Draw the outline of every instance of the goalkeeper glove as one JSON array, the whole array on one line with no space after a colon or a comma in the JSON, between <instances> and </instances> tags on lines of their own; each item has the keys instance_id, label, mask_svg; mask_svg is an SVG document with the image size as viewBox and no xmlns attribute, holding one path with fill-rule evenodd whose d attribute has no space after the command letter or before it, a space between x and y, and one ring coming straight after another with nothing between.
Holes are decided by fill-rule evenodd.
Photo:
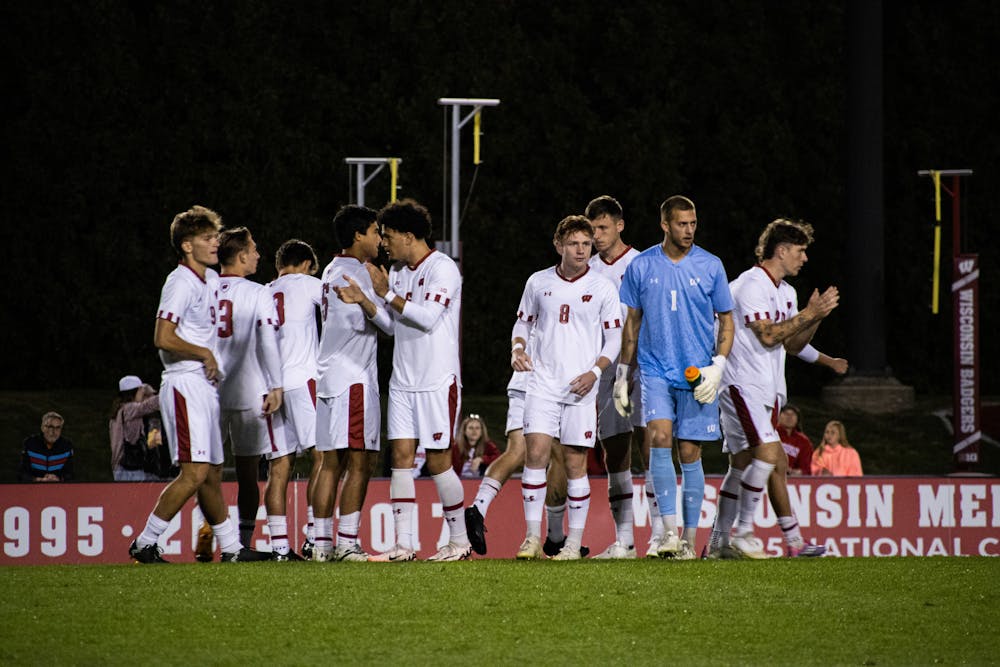
<instances>
[{"instance_id":1,"label":"goalkeeper glove","mask_svg":"<svg viewBox=\"0 0 1000 667\"><path fill-rule=\"evenodd\" d=\"M726 363L726 357L718 355L712 358L712 364L708 366L699 368L702 380L694 389L694 398L699 402L703 404L708 404L713 402L716 398L718 389Z\"/></svg>"},{"instance_id":2,"label":"goalkeeper glove","mask_svg":"<svg viewBox=\"0 0 1000 667\"><path fill-rule=\"evenodd\" d=\"M611 395L615 403L615 410L623 417L629 417L632 413L632 401L629 400L628 393L628 364L619 364L615 371L615 385Z\"/></svg>"},{"instance_id":3,"label":"goalkeeper glove","mask_svg":"<svg viewBox=\"0 0 1000 667\"><path fill-rule=\"evenodd\" d=\"M616 411L623 417L629 417L632 412L632 406L629 396L629 382L628 380L629 368L628 364L617 364L616 373L613 389L613 400Z\"/></svg>"}]
</instances>

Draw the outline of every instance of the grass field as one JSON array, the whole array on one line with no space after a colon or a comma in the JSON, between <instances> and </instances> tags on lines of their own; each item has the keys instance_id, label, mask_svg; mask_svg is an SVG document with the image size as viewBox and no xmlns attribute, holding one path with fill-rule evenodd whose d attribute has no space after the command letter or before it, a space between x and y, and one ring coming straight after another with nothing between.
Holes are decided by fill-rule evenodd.
<instances>
[{"instance_id":1,"label":"grass field","mask_svg":"<svg viewBox=\"0 0 1000 667\"><path fill-rule=\"evenodd\" d=\"M851 665L996 664L1000 658L1000 559L974 558L844 559L742 561L515 562L483 560L448 564L288 563L9 567L0 569L4 602L0 609L0 664L273 664L424 664Z\"/></svg>"}]
</instances>

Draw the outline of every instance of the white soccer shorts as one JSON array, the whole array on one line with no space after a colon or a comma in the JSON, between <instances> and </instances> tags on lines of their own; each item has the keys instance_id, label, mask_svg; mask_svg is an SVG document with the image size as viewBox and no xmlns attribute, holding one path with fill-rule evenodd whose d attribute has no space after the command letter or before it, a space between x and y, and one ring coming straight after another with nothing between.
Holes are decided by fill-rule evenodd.
<instances>
[{"instance_id":1,"label":"white soccer shorts","mask_svg":"<svg viewBox=\"0 0 1000 667\"><path fill-rule=\"evenodd\" d=\"M217 388L207 380L201 371L187 373L172 373L164 376L160 392L160 409L171 458L174 463L196 462L201 463L222 464L225 459L220 427L220 408Z\"/></svg>"},{"instance_id":2,"label":"white soccer shorts","mask_svg":"<svg viewBox=\"0 0 1000 667\"><path fill-rule=\"evenodd\" d=\"M435 450L447 449L452 443L461 407L461 399L457 380L453 377L438 390L415 392L390 388L388 407L388 440L415 439L426 449Z\"/></svg>"},{"instance_id":3,"label":"white soccer shorts","mask_svg":"<svg viewBox=\"0 0 1000 667\"><path fill-rule=\"evenodd\" d=\"M378 385L370 383L357 383L352 385L338 396L319 399L317 405L317 451L329 451L343 449L379 451L380 447L381 417L381 409Z\"/></svg>"},{"instance_id":4,"label":"white soccer shorts","mask_svg":"<svg viewBox=\"0 0 1000 667\"><path fill-rule=\"evenodd\" d=\"M731 385L719 392L719 401L722 429L724 434L723 451L732 454L770 442L781 442L777 431L777 418L778 410L777 403L772 396L770 406L763 397L756 396L751 392L744 392L738 387Z\"/></svg>"},{"instance_id":5,"label":"white soccer shorts","mask_svg":"<svg viewBox=\"0 0 1000 667\"><path fill-rule=\"evenodd\" d=\"M528 393L525 400L524 417L524 434L543 433L560 440L562 444L571 446L594 447L596 441L597 413L596 401L580 404L566 404Z\"/></svg>"}]
</instances>

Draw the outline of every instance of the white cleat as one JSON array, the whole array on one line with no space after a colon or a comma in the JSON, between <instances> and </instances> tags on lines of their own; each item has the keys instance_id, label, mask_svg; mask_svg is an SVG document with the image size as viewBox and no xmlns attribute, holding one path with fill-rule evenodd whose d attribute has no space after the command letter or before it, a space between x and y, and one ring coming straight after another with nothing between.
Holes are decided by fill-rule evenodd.
<instances>
[{"instance_id":1,"label":"white cleat","mask_svg":"<svg viewBox=\"0 0 1000 667\"><path fill-rule=\"evenodd\" d=\"M318 562L329 562L335 560L332 551L322 551L314 547L312 551L312 556L311 560Z\"/></svg>"},{"instance_id":2,"label":"white cleat","mask_svg":"<svg viewBox=\"0 0 1000 667\"><path fill-rule=\"evenodd\" d=\"M544 557L541 541L538 536L527 536L519 548L516 557L519 560L527 560L540 559Z\"/></svg>"},{"instance_id":3,"label":"white cleat","mask_svg":"<svg viewBox=\"0 0 1000 667\"><path fill-rule=\"evenodd\" d=\"M360 545L356 544L350 545L337 545L332 554L332 560L350 562L365 562L369 560L369 555L361 549Z\"/></svg>"},{"instance_id":4,"label":"white cleat","mask_svg":"<svg viewBox=\"0 0 1000 667\"><path fill-rule=\"evenodd\" d=\"M764 545L762 541L754 536L752 532L738 533L733 535L730 545L734 551L738 552L742 558L755 559L768 559L769 557L764 551Z\"/></svg>"},{"instance_id":5,"label":"white cleat","mask_svg":"<svg viewBox=\"0 0 1000 667\"><path fill-rule=\"evenodd\" d=\"M621 541L616 541L599 554L593 557L595 559L636 559L636 550L634 546L625 546Z\"/></svg>"},{"instance_id":6,"label":"white cleat","mask_svg":"<svg viewBox=\"0 0 1000 667\"><path fill-rule=\"evenodd\" d=\"M657 546L657 555L661 558L675 558L681 548L681 541L674 531L668 531L663 534Z\"/></svg>"},{"instance_id":7,"label":"white cleat","mask_svg":"<svg viewBox=\"0 0 1000 667\"><path fill-rule=\"evenodd\" d=\"M404 562L416 560L416 554L414 550L395 545L393 548L383 553L369 556L368 560L372 562Z\"/></svg>"},{"instance_id":8,"label":"white cleat","mask_svg":"<svg viewBox=\"0 0 1000 667\"><path fill-rule=\"evenodd\" d=\"M680 548L674 557L675 560L696 560L696 555L694 550L686 540L681 540L681 544Z\"/></svg>"},{"instance_id":9,"label":"white cleat","mask_svg":"<svg viewBox=\"0 0 1000 667\"><path fill-rule=\"evenodd\" d=\"M576 544L572 544L568 541L557 554L550 559L559 561L578 560L582 558L580 551L580 545Z\"/></svg>"},{"instance_id":10,"label":"white cleat","mask_svg":"<svg viewBox=\"0 0 1000 667\"><path fill-rule=\"evenodd\" d=\"M472 551L471 545L460 545L450 542L444 546L435 554L428 559L428 561L441 562L448 562L464 560L468 560Z\"/></svg>"},{"instance_id":11,"label":"white cleat","mask_svg":"<svg viewBox=\"0 0 1000 667\"><path fill-rule=\"evenodd\" d=\"M646 558L650 558L652 559L659 558L658 550L659 542L659 536L652 536L649 541L645 555Z\"/></svg>"}]
</instances>

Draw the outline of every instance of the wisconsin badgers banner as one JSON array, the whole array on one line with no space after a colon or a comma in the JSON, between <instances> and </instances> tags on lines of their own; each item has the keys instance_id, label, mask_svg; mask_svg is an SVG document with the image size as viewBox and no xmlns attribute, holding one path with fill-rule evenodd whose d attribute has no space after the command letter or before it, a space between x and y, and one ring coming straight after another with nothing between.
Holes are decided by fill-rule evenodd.
<instances>
[{"instance_id":1,"label":"wisconsin badgers banner","mask_svg":"<svg viewBox=\"0 0 1000 667\"><path fill-rule=\"evenodd\" d=\"M828 555L846 557L885 556L1000 556L1000 478L875 477L856 478L797 478L789 483L792 503L806 539L827 546ZM133 482L98 484L0 485L3 531L0 565L70 563L127 563L127 547L141 531L163 485ZM491 506L486 519L489 558L513 558L525 532L519 479L511 479ZM388 479L372 480L361 524L362 546L371 554L389 549L395 540ZM416 484L415 534L420 558L431 556L448 537L433 481L421 478ZM167 561L193 562L193 550L202 515L192 501L176 516L160 540ZM607 478L591 477L592 501L584 542L595 554L615 540L606 492ZM302 542L306 523L305 482L290 483L288 525L296 550ZM783 555L783 542L770 504L762 501L756 517L757 532L773 556ZM709 477L699 525L697 551L704 545L715 516L720 476ZM634 499L637 547L641 555L649 535L649 514L643 487L636 481ZM269 550L264 509L260 507L253 548ZM224 483L224 491L235 518L236 483ZM464 479L466 502L471 502L479 482Z\"/></svg>"},{"instance_id":2,"label":"wisconsin badgers banner","mask_svg":"<svg viewBox=\"0 0 1000 667\"><path fill-rule=\"evenodd\" d=\"M979 280L978 254L955 256L952 282L954 325L954 393L953 400L954 432L953 455L956 468L960 470L972 470L979 461L980 424L981 418L979 363Z\"/></svg>"}]
</instances>

